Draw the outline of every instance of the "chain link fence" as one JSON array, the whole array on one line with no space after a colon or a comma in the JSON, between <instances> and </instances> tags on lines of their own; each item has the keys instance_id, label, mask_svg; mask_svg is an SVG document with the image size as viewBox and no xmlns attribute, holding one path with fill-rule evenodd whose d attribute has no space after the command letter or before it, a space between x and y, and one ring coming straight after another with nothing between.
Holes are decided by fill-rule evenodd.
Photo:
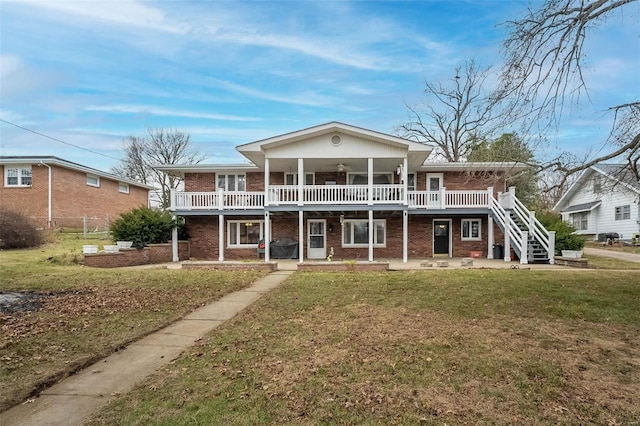
<instances>
[{"instance_id":1,"label":"chain link fence","mask_svg":"<svg viewBox=\"0 0 640 426\"><path fill-rule=\"evenodd\" d=\"M82 234L84 238L108 236L110 231L110 225L113 219L110 215L101 216L51 217L51 226L49 226L47 217L39 217L31 216L30 219L35 226L42 229L46 229L50 227L53 229L68 233L75 233Z\"/></svg>"}]
</instances>

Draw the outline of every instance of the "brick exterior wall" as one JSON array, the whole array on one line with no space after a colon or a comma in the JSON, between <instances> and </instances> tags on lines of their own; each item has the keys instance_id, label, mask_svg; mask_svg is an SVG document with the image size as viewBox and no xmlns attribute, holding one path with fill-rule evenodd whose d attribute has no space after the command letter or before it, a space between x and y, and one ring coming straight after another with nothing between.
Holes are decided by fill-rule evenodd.
<instances>
[{"instance_id":1,"label":"brick exterior wall","mask_svg":"<svg viewBox=\"0 0 640 426\"><path fill-rule=\"evenodd\" d=\"M419 259L433 257L433 221L437 219L451 219L452 257L469 257L471 251L480 251L483 257L487 257L489 249L487 245L488 215L452 216L410 215L408 219L408 259ZM218 241L218 216L191 216L186 218L191 245L191 258L197 260L219 260ZM306 241L308 219L326 219L326 246L328 254L332 246L334 250L334 260L368 260L368 247L352 248L342 246L342 227L338 216L305 216L304 242L305 260L307 256ZM386 247L374 247L374 259L402 258L402 218L398 216L386 218ZM288 238L299 241L298 214L271 215L273 239ZM482 241L463 241L461 237L461 220L466 219L481 219L482 223L481 231ZM253 259L257 257L256 248L228 248L226 227L224 233L224 260L233 260ZM505 240L503 234L494 223L494 243L501 243ZM252 217L230 216L230 220L241 220L262 221L263 217ZM357 214L346 214L346 219L367 219L366 213Z\"/></svg>"},{"instance_id":2,"label":"brick exterior wall","mask_svg":"<svg viewBox=\"0 0 640 426\"><path fill-rule=\"evenodd\" d=\"M83 224L82 216L99 217L104 220L108 217L110 221L116 220L121 214L138 207L148 205L148 193L146 189L129 185L129 194L119 193L119 181L100 177L100 187L93 187L86 184L87 173L62 167L52 164L52 216L54 226L81 228ZM4 166L0 166L0 174L3 178L3 182L0 186L0 206L31 218L36 226L46 227L47 223L48 209L48 167L33 165L32 166L32 185L28 187L6 187L4 184Z\"/></svg>"},{"instance_id":3,"label":"brick exterior wall","mask_svg":"<svg viewBox=\"0 0 640 426\"><path fill-rule=\"evenodd\" d=\"M84 254L84 265L90 267L107 268L124 267L151 264L156 264L172 262L172 244L152 244L142 249L122 249L115 253ZM187 241L178 241L178 252L179 260L188 260L190 257L190 243Z\"/></svg>"}]
</instances>

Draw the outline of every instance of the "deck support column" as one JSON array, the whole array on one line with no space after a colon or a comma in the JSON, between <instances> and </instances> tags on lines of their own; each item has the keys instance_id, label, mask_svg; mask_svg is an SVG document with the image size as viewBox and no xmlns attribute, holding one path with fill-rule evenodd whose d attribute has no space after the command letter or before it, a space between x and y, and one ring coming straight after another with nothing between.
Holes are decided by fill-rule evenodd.
<instances>
[{"instance_id":1,"label":"deck support column","mask_svg":"<svg viewBox=\"0 0 640 426\"><path fill-rule=\"evenodd\" d=\"M509 262L511 261L511 257L510 253L511 249L510 240L510 218L506 216L505 221L505 227L504 234L505 232L504 238L505 236L504 251L504 260L505 262Z\"/></svg>"},{"instance_id":2,"label":"deck support column","mask_svg":"<svg viewBox=\"0 0 640 426\"><path fill-rule=\"evenodd\" d=\"M265 263L270 262L270 247L271 235L270 216L268 211L264 211L264 227L263 234L265 247L264 254Z\"/></svg>"},{"instance_id":3,"label":"deck support column","mask_svg":"<svg viewBox=\"0 0 640 426\"><path fill-rule=\"evenodd\" d=\"M368 187L367 189L368 195L367 199L368 205L373 205L373 174L374 162L373 158L368 158Z\"/></svg>"},{"instance_id":4,"label":"deck support column","mask_svg":"<svg viewBox=\"0 0 640 426\"><path fill-rule=\"evenodd\" d=\"M218 260L221 262L225 261L224 260L224 216L220 214L218 217L218 238L219 256Z\"/></svg>"},{"instance_id":5,"label":"deck support column","mask_svg":"<svg viewBox=\"0 0 640 426\"><path fill-rule=\"evenodd\" d=\"M368 254L368 258L369 262L373 262L374 258L374 252L373 248L374 240L374 234L375 228L374 230L373 210L369 210L368 213L369 219L368 224L369 222L369 235Z\"/></svg>"},{"instance_id":6,"label":"deck support column","mask_svg":"<svg viewBox=\"0 0 640 426\"><path fill-rule=\"evenodd\" d=\"M494 237L494 226L493 217L490 215L488 215L488 226L487 230L488 242L488 254L487 258L490 259L494 259L493 253Z\"/></svg>"},{"instance_id":7,"label":"deck support column","mask_svg":"<svg viewBox=\"0 0 640 426\"><path fill-rule=\"evenodd\" d=\"M301 209L298 213L299 240L299 263L303 263L304 259L304 249L305 245L304 230L304 213Z\"/></svg>"},{"instance_id":8,"label":"deck support column","mask_svg":"<svg viewBox=\"0 0 640 426\"><path fill-rule=\"evenodd\" d=\"M175 226L172 229L172 261L174 262L178 262L179 260L178 247L178 232L177 225L173 225ZM172 219L176 224L177 219L176 215L172 215Z\"/></svg>"},{"instance_id":9,"label":"deck support column","mask_svg":"<svg viewBox=\"0 0 640 426\"><path fill-rule=\"evenodd\" d=\"M408 211L404 209L403 214L403 263L407 263L408 261Z\"/></svg>"}]
</instances>

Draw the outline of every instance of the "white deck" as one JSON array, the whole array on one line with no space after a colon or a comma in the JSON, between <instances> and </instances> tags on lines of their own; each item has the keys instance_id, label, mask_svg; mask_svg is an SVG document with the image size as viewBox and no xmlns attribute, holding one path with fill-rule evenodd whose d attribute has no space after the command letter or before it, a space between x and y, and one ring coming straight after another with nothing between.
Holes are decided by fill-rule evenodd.
<instances>
[{"instance_id":1,"label":"white deck","mask_svg":"<svg viewBox=\"0 0 640 426\"><path fill-rule=\"evenodd\" d=\"M247 191L187 192L173 191L171 195L171 211L198 210L243 210L263 209L267 206L281 206L328 205L332 206L355 205L394 205L428 209L469 208L488 208L492 195L489 190L448 190L444 188L439 191L405 191L404 185L305 185L301 186L289 185L270 185L266 193L262 191Z\"/></svg>"}]
</instances>

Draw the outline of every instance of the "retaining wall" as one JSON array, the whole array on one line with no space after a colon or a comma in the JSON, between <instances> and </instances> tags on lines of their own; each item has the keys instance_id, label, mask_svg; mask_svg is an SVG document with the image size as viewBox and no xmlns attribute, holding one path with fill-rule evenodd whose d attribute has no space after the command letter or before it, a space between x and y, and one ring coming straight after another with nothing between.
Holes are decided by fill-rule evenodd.
<instances>
[{"instance_id":1,"label":"retaining wall","mask_svg":"<svg viewBox=\"0 0 640 426\"><path fill-rule=\"evenodd\" d=\"M153 244L141 249L121 249L117 252L113 253L107 253L103 252L94 254L84 254L84 266L103 268L111 268L165 263L172 262L172 243L166 244ZM187 241L178 241L178 252L179 260L188 260L190 257L190 243Z\"/></svg>"}]
</instances>

